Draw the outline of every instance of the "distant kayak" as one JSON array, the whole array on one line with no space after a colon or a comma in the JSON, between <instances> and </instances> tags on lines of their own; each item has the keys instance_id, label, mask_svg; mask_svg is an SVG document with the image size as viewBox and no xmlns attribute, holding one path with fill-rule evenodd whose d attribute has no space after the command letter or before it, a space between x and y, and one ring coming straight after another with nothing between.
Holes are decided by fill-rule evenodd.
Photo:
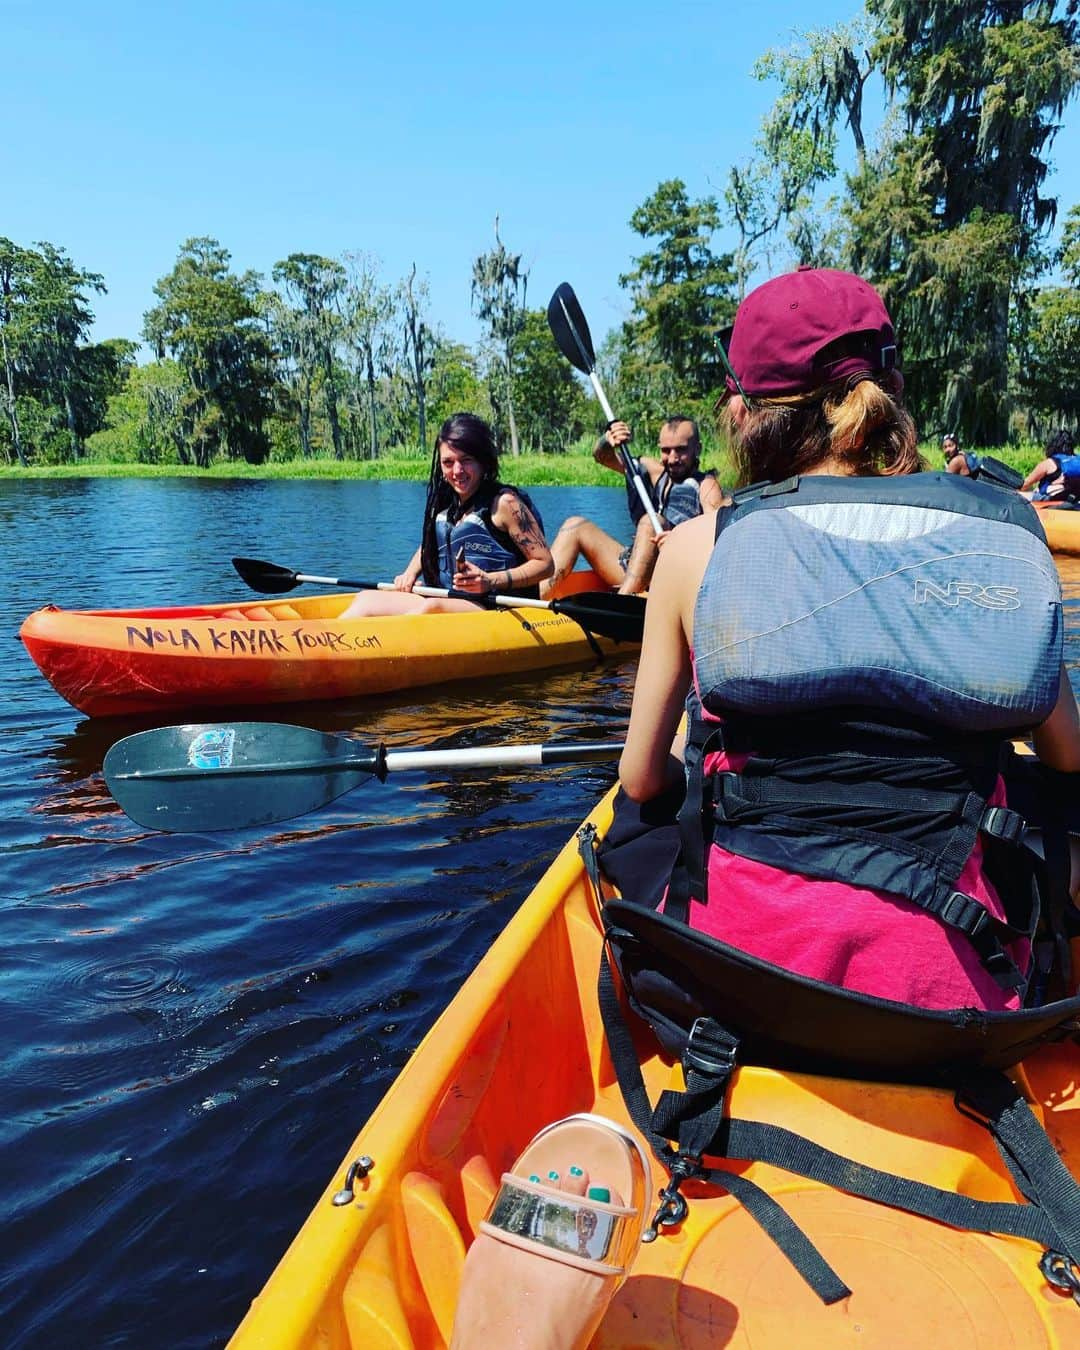
<instances>
[{"instance_id":1,"label":"distant kayak","mask_svg":"<svg viewBox=\"0 0 1080 1350\"><path fill-rule=\"evenodd\" d=\"M589 638L578 622L547 609L478 609L474 612L339 619L356 595L341 593L237 604L118 610L66 610L49 605L29 615L19 633L37 667L63 698L88 716L168 712L197 708L351 698L455 680L504 675L574 664L616 650L616 644L601 637ZM561 596L605 589L593 573L577 571L558 589Z\"/></svg>"},{"instance_id":2,"label":"distant kayak","mask_svg":"<svg viewBox=\"0 0 1080 1350\"><path fill-rule=\"evenodd\" d=\"M1045 532L1048 544L1052 552L1065 555L1080 556L1080 510L1066 507L1043 508L1037 514Z\"/></svg>"},{"instance_id":3,"label":"distant kayak","mask_svg":"<svg viewBox=\"0 0 1080 1350\"><path fill-rule=\"evenodd\" d=\"M597 904L572 838L423 1042L367 1123L230 1343L230 1350L295 1350L345 1346L406 1350L444 1345L449 1338L464 1257L504 1172L538 1129L573 1112L588 1111L630 1127L607 1050L597 1001L597 972L602 940ZM759 1161L725 1163L726 1168L772 1195L850 1285L849 1297L828 1306L813 1292L768 1235L730 1193L695 1183L688 1215L675 1230L642 1247L592 1343L593 1347L754 1347L862 1347L871 1350L950 1339L966 1347L1044 1350L1080 1343L1080 1312L1065 1279L1052 1286L1039 1245L1025 1238L967 1231L858 1196L857 1164L890 1170L963 1198L957 1205L1018 1201L1017 1188L982 1121L956 1108L951 1090L823 1076L751 1065L736 1070L728 1100L732 1119L783 1126L838 1154L850 1192ZM1058 1155L1075 1176L1080 1170L1080 1109L1075 1085L1080 1063L1075 1041L1040 1048L1011 1071L1043 1122ZM634 1036L650 1097L682 1085L682 1072L640 1023ZM602 833L612 820L610 794L585 825Z\"/></svg>"}]
</instances>

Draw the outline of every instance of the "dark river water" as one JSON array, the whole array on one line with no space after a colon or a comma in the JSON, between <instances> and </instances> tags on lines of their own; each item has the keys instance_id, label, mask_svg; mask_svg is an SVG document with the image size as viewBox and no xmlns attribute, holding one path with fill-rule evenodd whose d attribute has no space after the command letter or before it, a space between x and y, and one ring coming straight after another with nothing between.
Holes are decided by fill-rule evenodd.
<instances>
[{"instance_id":1,"label":"dark river water","mask_svg":"<svg viewBox=\"0 0 1080 1350\"><path fill-rule=\"evenodd\" d=\"M95 608L252 599L228 560L246 554L323 575L393 576L414 549L424 490L415 484L75 480L0 483L0 556L8 629L0 650L0 1165L4 1259L0 1266L0 1339L5 1347L218 1346L228 1338L393 1076L613 776L613 766L393 776L286 825L202 836L149 834L118 812L101 779L102 756L116 739L154 723L145 719L90 721L64 703L38 674L15 635L22 617L44 603ZM481 745L552 738L620 739L624 731L635 663L623 662L342 703L233 710L229 716L296 722L404 747ZM550 532L567 513L584 512L618 535L628 534L624 494L609 489L535 489Z\"/></svg>"}]
</instances>

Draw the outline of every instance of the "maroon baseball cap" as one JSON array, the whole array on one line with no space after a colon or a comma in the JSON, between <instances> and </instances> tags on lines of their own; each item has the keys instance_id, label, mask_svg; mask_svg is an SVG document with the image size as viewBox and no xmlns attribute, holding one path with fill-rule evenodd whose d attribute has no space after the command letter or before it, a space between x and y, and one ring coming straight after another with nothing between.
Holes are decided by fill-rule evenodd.
<instances>
[{"instance_id":1,"label":"maroon baseball cap","mask_svg":"<svg viewBox=\"0 0 1080 1350\"><path fill-rule=\"evenodd\" d=\"M833 381L864 372L875 373L895 368L897 355L892 321L879 295L866 281L851 273L838 270L802 268L769 280L748 294L738 308L727 354L738 382L726 377L729 390L765 398L807 394Z\"/></svg>"}]
</instances>

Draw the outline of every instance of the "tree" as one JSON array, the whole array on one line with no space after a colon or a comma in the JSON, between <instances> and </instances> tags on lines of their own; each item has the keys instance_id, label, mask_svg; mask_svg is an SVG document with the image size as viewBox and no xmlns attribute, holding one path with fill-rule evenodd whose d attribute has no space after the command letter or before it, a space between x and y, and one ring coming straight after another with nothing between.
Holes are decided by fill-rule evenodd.
<instances>
[{"instance_id":1,"label":"tree","mask_svg":"<svg viewBox=\"0 0 1080 1350\"><path fill-rule=\"evenodd\" d=\"M360 252L345 254L349 278L344 300L344 338L353 360L354 386L358 404L365 408L367 427L367 457L374 460L379 455L378 380L392 363L394 308L394 298L389 288L378 281L378 270L375 258Z\"/></svg>"},{"instance_id":2,"label":"tree","mask_svg":"<svg viewBox=\"0 0 1080 1350\"><path fill-rule=\"evenodd\" d=\"M474 261L471 292L473 306L477 316L487 329L487 340L495 359L497 391L493 391L493 405L504 398L510 433L512 455L521 454L514 404L515 367L515 344L524 322L528 274L521 264L521 255L508 253L499 235L499 218L495 217L495 246L490 252L482 254Z\"/></svg>"},{"instance_id":3,"label":"tree","mask_svg":"<svg viewBox=\"0 0 1080 1350\"><path fill-rule=\"evenodd\" d=\"M700 397L718 386L724 373L716 348L716 335L733 317L735 305L731 289L735 280L731 255L714 255L709 241L720 224L718 204L711 196L692 202L681 179L662 181L653 194L630 216L631 227L646 240L656 240L655 248L635 259L636 269L618 279L632 293L634 309L628 335L635 346L666 364L691 397Z\"/></svg>"},{"instance_id":4,"label":"tree","mask_svg":"<svg viewBox=\"0 0 1080 1350\"><path fill-rule=\"evenodd\" d=\"M21 464L27 464L27 448L19 405L35 424L35 449L42 449L42 441L58 441L53 451L69 457L77 460L83 453L85 436L93 429L94 381L108 363L107 353L91 358L83 346L94 320L86 292L105 291L101 275L77 268L63 250L43 240L32 249L22 248L7 239L0 239L0 357L3 363L3 379L0 391L14 454Z\"/></svg>"},{"instance_id":5,"label":"tree","mask_svg":"<svg viewBox=\"0 0 1080 1350\"><path fill-rule=\"evenodd\" d=\"M1031 410L1051 424L1064 423L1075 428L1080 427L1080 205L1074 205L1067 215L1061 242L1054 259L1060 269L1065 285L1043 286L1034 293L1030 318L1019 341L1018 389Z\"/></svg>"},{"instance_id":6,"label":"tree","mask_svg":"<svg viewBox=\"0 0 1080 1350\"><path fill-rule=\"evenodd\" d=\"M264 462L270 446L263 424L269 412L269 394L273 381L270 364L270 345L262 323L264 305L259 276L250 270L239 276L229 271L230 253L214 238L200 237L185 241L174 269L154 287L160 303L144 316L144 335L162 360L167 352L176 359L190 382L182 410L186 441L193 463L206 468L217 453L238 454L253 464Z\"/></svg>"},{"instance_id":7,"label":"tree","mask_svg":"<svg viewBox=\"0 0 1080 1350\"><path fill-rule=\"evenodd\" d=\"M516 342L514 399L519 415L520 429L525 443L541 452L564 448L582 433L587 421L587 406L584 392L571 366L561 354L552 339L545 312L541 310L526 310Z\"/></svg>"},{"instance_id":8,"label":"tree","mask_svg":"<svg viewBox=\"0 0 1080 1350\"><path fill-rule=\"evenodd\" d=\"M426 279L417 281L415 262L407 278L399 284L397 298L402 317L402 342L403 372L406 386L416 408L419 446L422 451L427 448L427 397L438 341L437 335L427 324L426 316L429 300L429 291Z\"/></svg>"},{"instance_id":9,"label":"tree","mask_svg":"<svg viewBox=\"0 0 1080 1350\"><path fill-rule=\"evenodd\" d=\"M885 292L903 340L910 394L922 419L960 427L971 441L994 444L1006 439L1009 413L1008 346L1014 307L1038 260L1039 243L1054 221L1056 203L1041 193L1060 116L1080 77L1075 4L1066 4L1064 18L1054 18L1055 5L1044 0L959 0L930 6L918 0L868 0L868 9L882 26L874 54L903 118L903 129L851 179L851 265L871 276Z\"/></svg>"},{"instance_id":10,"label":"tree","mask_svg":"<svg viewBox=\"0 0 1080 1350\"><path fill-rule=\"evenodd\" d=\"M743 297L759 251L784 223L798 262L819 267L835 263L838 243L832 222L819 223L813 213L813 189L836 175L836 119L843 110L862 166L866 151L862 121L863 89L874 67L869 49L869 26L863 21L828 30L810 31L796 46L771 50L754 65L755 79L780 81L781 92L755 140L755 156L749 164L731 168L725 199L741 239L735 255L739 299Z\"/></svg>"},{"instance_id":11,"label":"tree","mask_svg":"<svg viewBox=\"0 0 1080 1350\"><path fill-rule=\"evenodd\" d=\"M274 265L272 275L274 282L283 288L293 307L277 314L277 327L281 340L281 348L293 359L300 393L301 439L304 455L310 454L310 399L312 384L317 372L322 376L322 390L335 458L344 458L338 406L339 400L335 372L335 352L345 330L340 309L346 285L346 271L341 263L318 255L295 253Z\"/></svg>"}]
</instances>

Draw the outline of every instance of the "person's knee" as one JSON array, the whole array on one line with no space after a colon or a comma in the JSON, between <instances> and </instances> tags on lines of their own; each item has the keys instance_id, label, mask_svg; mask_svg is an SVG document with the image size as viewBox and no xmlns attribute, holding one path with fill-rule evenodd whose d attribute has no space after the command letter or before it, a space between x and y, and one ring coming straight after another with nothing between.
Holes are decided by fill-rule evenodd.
<instances>
[{"instance_id":1,"label":"person's knee","mask_svg":"<svg viewBox=\"0 0 1080 1350\"><path fill-rule=\"evenodd\" d=\"M589 523L585 517L579 516L572 516L563 521L558 531L556 538L560 536L565 536L577 534L581 528Z\"/></svg>"}]
</instances>

